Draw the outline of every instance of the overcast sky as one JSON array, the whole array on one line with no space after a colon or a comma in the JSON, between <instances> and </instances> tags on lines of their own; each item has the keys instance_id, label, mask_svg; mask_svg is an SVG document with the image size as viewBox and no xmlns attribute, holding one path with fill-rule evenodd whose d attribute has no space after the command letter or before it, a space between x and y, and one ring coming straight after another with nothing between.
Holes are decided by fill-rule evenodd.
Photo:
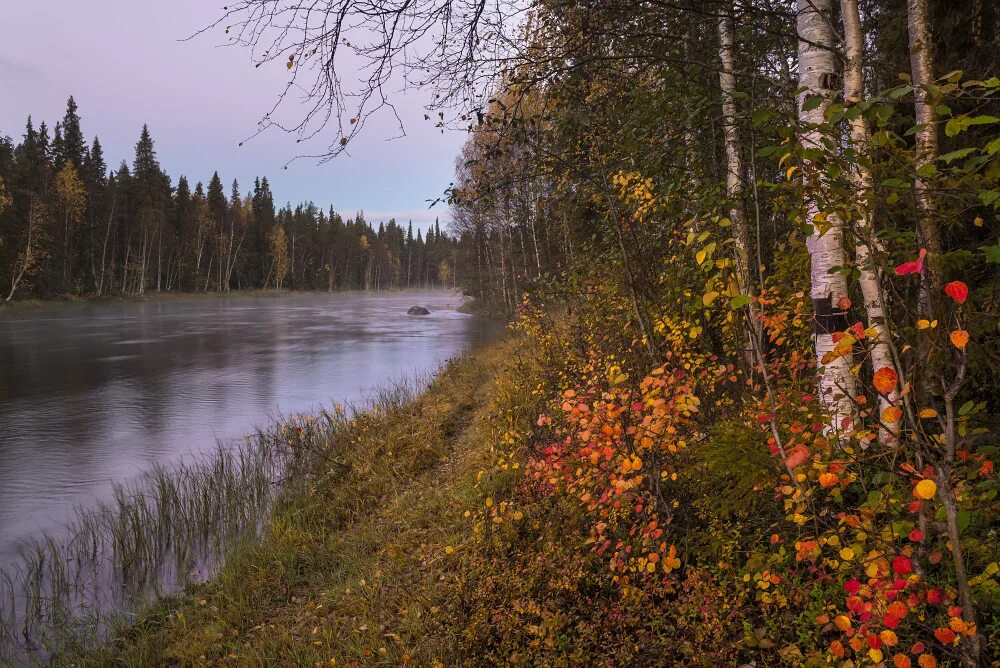
<instances>
[{"instance_id":1,"label":"overcast sky","mask_svg":"<svg viewBox=\"0 0 1000 668\"><path fill-rule=\"evenodd\" d=\"M408 91L397 106L408 136L392 139L399 134L395 120L387 113L369 120L361 136L352 141L351 152L321 166L311 159L297 160L284 171L281 166L304 150L291 136L274 129L239 148L238 143L252 133L263 113L270 109L289 75L280 61L255 69L246 50L220 46L225 40L221 30L189 41L179 41L219 17L224 0L32 0L25 2L4 0L0 25L0 132L20 141L27 115L53 126L63 115L68 95L75 96L88 142L98 134L110 167L132 158L142 123L149 125L161 164L175 182L182 173L193 182L208 180L216 168L227 185L236 177L245 193L256 175L267 175L278 204L311 200L350 216L362 209L370 221L394 217L423 226L437 215L447 220L447 209L439 204L429 211L427 201L438 197L453 179L454 160L464 139L463 133L437 130L423 120L425 93ZM332 138L328 132L311 150L321 150Z\"/></svg>"}]
</instances>

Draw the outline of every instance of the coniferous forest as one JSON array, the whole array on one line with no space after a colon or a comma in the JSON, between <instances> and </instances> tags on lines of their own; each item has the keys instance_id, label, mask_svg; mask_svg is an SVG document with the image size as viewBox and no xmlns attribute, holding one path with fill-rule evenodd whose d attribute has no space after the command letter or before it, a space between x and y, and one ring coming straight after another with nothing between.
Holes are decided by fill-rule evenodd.
<instances>
[{"instance_id":1,"label":"coniferous forest","mask_svg":"<svg viewBox=\"0 0 1000 668\"><path fill-rule=\"evenodd\" d=\"M226 184L216 171L204 183L180 174L175 183L161 167L151 130L143 125L131 162L109 165L98 136L87 142L75 100L70 96L63 118L52 127L28 118L19 140L0 135L0 298L9 301L27 297L46 298L69 295L143 295L152 292L227 292L233 290L278 289L321 291L350 290L387 290L454 285L454 243L438 223L424 231L394 220L369 223L361 212L351 219L310 202L277 206L266 175L243 187L235 180Z\"/></svg>"}]
</instances>

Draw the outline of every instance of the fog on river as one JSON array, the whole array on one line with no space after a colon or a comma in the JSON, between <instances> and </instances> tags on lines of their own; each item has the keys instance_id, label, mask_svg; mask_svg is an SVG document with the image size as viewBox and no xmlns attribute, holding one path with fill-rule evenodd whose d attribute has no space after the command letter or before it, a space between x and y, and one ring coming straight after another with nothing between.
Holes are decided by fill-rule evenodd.
<instances>
[{"instance_id":1,"label":"fog on river","mask_svg":"<svg viewBox=\"0 0 1000 668\"><path fill-rule=\"evenodd\" d=\"M58 306L0 315L0 567L12 558L19 543L46 530L57 530L77 506L88 506L109 495L113 482L131 479L154 465L213 450L218 440L238 438L277 414L313 411L335 401L361 402L369 390L406 377L427 374L448 358L496 333L496 323L456 312L461 299L450 292L410 292L386 294L340 294L317 296L182 298L145 302L97 303L80 307ZM433 313L422 317L407 316L406 309L415 304L426 305Z\"/></svg>"}]
</instances>

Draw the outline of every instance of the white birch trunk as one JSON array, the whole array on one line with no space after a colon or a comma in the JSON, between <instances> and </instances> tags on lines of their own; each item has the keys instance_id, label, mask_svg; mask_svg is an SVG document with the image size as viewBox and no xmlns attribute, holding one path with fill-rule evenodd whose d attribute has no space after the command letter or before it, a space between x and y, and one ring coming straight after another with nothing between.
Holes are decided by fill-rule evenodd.
<instances>
[{"instance_id":1,"label":"white birch trunk","mask_svg":"<svg viewBox=\"0 0 1000 668\"><path fill-rule=\"evenodd\" d=\"M814 233L806 240L811 262L811 295L815 320L814 331L815 352L819 366L819 397L831 419L830 431L850 430L854 422L856 382L852 373L853 355L840 356L824 365L823 358L834 349L833 333L847 327L842 301L848 298L847 282L843 271L830 272L831 268L846 266L841 220L830 214L825 221L816 218L821 212L810 190L823 187L824 175L815 172L807 162L803 166L806 190L805 201L808 221L814 225ZM799 87L804 90L799 99L799 119L806 126L824 123L826 110L830 103L835 72L834 33L831 22L831 0L797 0L797 13ZM803 148L822 147L820 131L811 128L804 131L801 140ZM823 103L809 110L805 108L806 99L819 95Z\"/></svg>"},{"instance_id":2,"label":"white birch trunk","mask_svg":"<svg viewBox=\"0 0 1000 668\"><path fill-rule=\"evenodd\" d=\"M852 166L851 179L855 189L854 195L858 203L856 224L859 241L856 248L856 261L860 274L859 281L867 314L868 326L876 330L877 334L871 353L873 372L887 367L897 373L891 351L884 307L885 296L881 289L881 272L872 257L870 243L878 250L878 241L874 238L870 217L869 198L873 188L873 176L866 162L870 148L870 132L866 120L861 113L850 122L850 143L859 153L862 160ZM846 63L844 73L844 98L848 105L859 104L863 98L863 72L864 38L857 0L841 0L841 13L844 26ZM899 430L899 422L886 422L879 430L879 442L888 443ZM898 402L898 391L894 388L889 395L880 399L879 416L890 405Z\"/></svg>"},{"instance_id":3,"label":"white birch trunk","mask_svg":"<svg viewBox=\"0 0 1000 668\"><path fill-rule=\"evenodd\" d=\"M726 193L732 207L729 212L735 244L736 274L740 293L752 296L754 292L750 268L750 237L745 209L743 205L744 171L737 120L737 110L734 95L736 91L733 51L734 45L732 5L728 3L719 13L717 28L719 41L720 73L720 87L722 95L722 116L724 143L726 158ZM755 342L759 336L758 324L751 301L749 305L746 331L747 345L745 353L748 365L752 368L755 364ZM694 143L689 141L689 147Z\"/></svg>"},{"instance_id":4,"label":"white birch trunk","mask_svg":"<svg viewBox=\"0 0 1000 668\"><path fill-rule=\"evenodd\" d=\"M911 69L911 81L914 89L917 130L915 137L915 171L918 175L924 166L934 167L938 154L937 114L934 109L934 103L926 87L934 82L934 71L932 45L928 20L927 0L907 0L908 32ZM914 196L917 207L918 227L921 242L928 252L928 260L925 271L921 276L920 308L923 315L929 315L931 307L932 294L938 294L935 264L942 247L934 215L935 207L930 189L924 178L916 176L914 180Z\"/></svg>"}]
</instances>

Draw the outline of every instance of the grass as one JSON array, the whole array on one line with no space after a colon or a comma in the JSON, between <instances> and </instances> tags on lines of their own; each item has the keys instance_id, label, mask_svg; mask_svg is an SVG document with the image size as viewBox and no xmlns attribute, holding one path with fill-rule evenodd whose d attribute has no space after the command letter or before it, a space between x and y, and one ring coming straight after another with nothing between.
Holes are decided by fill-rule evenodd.
<instances>
[{"instance_id":1,"label":"grass","mask_svg":"<svg viewBox=\"0 0 1000 668\"><path fill-rule=\"evenodd\" d=\"M297 416L282 420L233 447L220 447L212 457L155 469L133 483L115 487L112 500L93 509L81 510L59 535L46 535L23 547L20 561L0 572L0 665L48 661L52 657L78 656L94 650L106 639L117 637L136 620L136 613L155 601L197 584L265 536L280 530L268 520L280 499L295 498L318 470L338 471L343 451L352 447L350 433L367 420L393 413L414 400L417 389L427 384L428 378L402 378L366 397L364 417L356 407L337 406L316 416Z\"/></svg>"},{"instance_id":2,"label":"grass","mask_svg":"<svg viewBox=\"0 0 1000 668\"><path fill-rule=\"evenodd\" d=\"M286 482L258 541L244 541L230 551L216 575L208 582L189 585L182 595L157 599L128 629L120 625L102 646L71 649L57 657L56 664L83 666L228 665L234 666L315 665L398 665L402 663L455 665L467 584L461 565L465 549L471 549L478 513L487 499L500 499L515 485L517 471L495 472L499 443L515 423L529 424L533 409L513 403L531 392L505 391L501 385L529 375L512 371L521 363L517 341L507 341L452 361L419 396L399 385L375 396L371 409L348 418L344 412L284 424L272 433L289 453L300 453L297 474Z\"/></svg>"}]
</instances>

